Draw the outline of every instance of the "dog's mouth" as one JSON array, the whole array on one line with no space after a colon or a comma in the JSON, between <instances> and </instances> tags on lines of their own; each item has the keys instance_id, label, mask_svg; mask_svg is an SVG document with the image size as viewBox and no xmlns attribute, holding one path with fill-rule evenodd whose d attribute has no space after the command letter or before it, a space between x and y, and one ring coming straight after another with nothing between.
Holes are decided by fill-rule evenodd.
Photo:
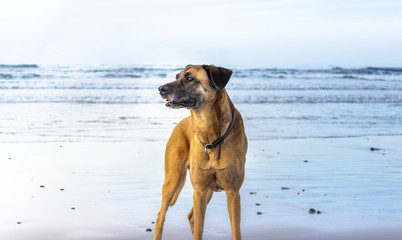
<instances>
[{"instance_id":1,"label":"dog's mouth","mask_svg":"<svg viewBox=\"0 0 402 240\"><path fill-rule=\"evenodd\" d=\"M165 99L166 103L175 103L174 99L172 98L170 99Z\"/></svg>"},{"instance_id":2,"label":"dog's mouth","mask_svg":"<svg viewBox=\"0 0 402 240\"><path fill-rule=\"evenodd\" d=\"M166 102L165 105L166 107L177 108L190 108L195 106L197 102L190 99L183 100L179 100L171 98L166 98L165 101Z\"/></svg>"}]
</instances>

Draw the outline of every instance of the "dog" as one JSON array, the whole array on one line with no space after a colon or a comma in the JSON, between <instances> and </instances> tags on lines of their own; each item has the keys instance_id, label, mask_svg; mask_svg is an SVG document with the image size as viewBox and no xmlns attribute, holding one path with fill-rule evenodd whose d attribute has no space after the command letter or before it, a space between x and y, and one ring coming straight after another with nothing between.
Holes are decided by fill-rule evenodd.
<instances>
[{"instance_id":1,"label":"dog","mask_svg":"<svg viewBox=\"0 0 402 240\"><path fill-rule=\"evenodd\" d=\"M172 108L186 108L190 110L191 115L183 119L176 125L166 146L164 171L165 177L162 192L162 204L157 218L154 235L154 240L162 240L162 232L166 214L168 207L174 205L185 182L187 170L188 170L194 191L193 200L193 207L188 216L193 237L198 240L202 239L206 208L212 196L214 191L225 190L227 198L227 208L229 215L233 239L237 240L241 239L240 222L241 217L240 190L244 179L247 148L248 144L241 115L234 106L226 91L225 87L232 74L232 70L212 65L189 65L176 75L176 80L161 86L158 89L162 98L166 100L166 106Z\"/></svg>"}]
</instances>

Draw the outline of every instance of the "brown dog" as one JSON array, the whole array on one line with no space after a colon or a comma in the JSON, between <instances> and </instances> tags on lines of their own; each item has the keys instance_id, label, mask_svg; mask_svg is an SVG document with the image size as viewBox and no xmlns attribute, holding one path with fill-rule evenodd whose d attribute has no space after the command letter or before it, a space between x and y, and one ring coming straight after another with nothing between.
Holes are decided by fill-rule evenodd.
<instances>
[{"instance_id":1,"label":"brown dog","mask_svg":"<svg viewBox=\"0 0 402 240\"><path fill-rule=\"evenodd\" d=\"M162 238L163 225L168 207L175 203L185 182L187 169L189 169L191 182L194 188L193 203L193 208L188 216L194 239L202 239L206 208L215 190L225 190L227 197L227 207L230 219L233 239L241 239L240 224L241 211L239 191L244 179L247 142L241 115L234 106L224 88L228 82L233 71L220 67L201 65L189 65L176 76L176 80L172 82L159 87L160 94L166 101L166 106L173 108L189 108L192 115L182 120L175 128L166 146L165 159L165 178L162 193L162 205L157 219L154 240L158 240Z\"/></svg>"}]
</instances>

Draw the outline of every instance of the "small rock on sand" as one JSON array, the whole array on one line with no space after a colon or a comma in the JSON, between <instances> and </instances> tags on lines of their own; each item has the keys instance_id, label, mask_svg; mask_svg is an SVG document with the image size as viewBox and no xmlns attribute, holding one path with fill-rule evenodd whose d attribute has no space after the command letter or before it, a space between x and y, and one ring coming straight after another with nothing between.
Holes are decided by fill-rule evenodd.
<instances>
[{"instance_id":1,"label":"small rock on sand","mask_svg":"<svg viewBox=\"0 0 402 240\"><path fill-rule=\"evenodd\" d=\"M315 214L316 212L316 210L312 208L310 208L309 211L310 214Z\"/></svg>"},{"instance_id":2,"label":"small rock on sand","mask_svg":"<svg viewBox=\"0 0 402 240\"><path fill-rule=\"evenodd\" d=\"M40 185L40 188L45 188L45 186L44 185Z\"/></svg>"},{"instance_id":3,"label":"small rock on sand","mask_svg":"<svg viewBox=\"0 0 402 240\"><path fill-rule=\"evenodd\" d=\"M281 187L281 190L289 190L291 188L287 187Z\"/></svg>"},{"instance_id":4,"label":"small rock on sand","mask_svg":"<svg viewBox=\"0 0 402 240\"><path fill-rule=\"evenodd\" d=\"M17 222L17 224L22 224L22 222Z\"/></svg>"},{"instance_id":5,"label":"small rock on sand","mask_svg":"<svg viewBox=\"0 0 402 240\"><path fill-rule=\"evenodd\" d=\"M262 215L262 212L257 212L257 215Z\"/></svg>"},{"instance_id":6,"label":"small rock on sand","mask_svg":"<svg viewBox=\"0 0 402 240\"><path fill-rule=\"evenodd\" d=\"M381 149L372 147L371 146L370 151L379 151Z\"/></svg>"},{"instance_id":7,"label":"small rock on sand","mask_svg":"<svg viewBox=\"0 0 402 240\"><path fill-rule=\"evenodd\" d=\"M254 195L258 193L255 192L250 192L250 195Z\"/></svg>"},{"instance_id":8,"label":"small rock on sand","mask_svg":"<svg viewBox=\"0 0 402 240\"><path fill-rule=\"evenodd\" d=\"M256 206L260 206L262 204L258 203L255 203Z\"/></svg>"},{"instance_id":9,"label":"small rock on sand","mask_svg":"<svg viewBox=\"0 0 402 240\"><path fill-rule=\"evenodd\" d=\"M147 227L146 232L152 232L152 229L148 228Z\"/></svg>"}]
</instances>

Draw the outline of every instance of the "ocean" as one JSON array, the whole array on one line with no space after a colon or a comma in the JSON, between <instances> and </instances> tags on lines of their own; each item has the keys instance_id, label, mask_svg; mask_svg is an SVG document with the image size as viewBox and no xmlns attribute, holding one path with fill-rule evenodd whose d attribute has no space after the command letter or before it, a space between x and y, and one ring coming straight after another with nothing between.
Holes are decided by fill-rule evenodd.
<instances>
[{"instance_id":1,"label":"ocean","mask_svg":"<svg viewBox=\"0 0 402 240\"><path fill-rule=\"evenodd\" d=\"M166 140L172 130L171 126L190 113L186 110L178 110L166 109L157 89L162 84L174 80L175 75L185 66L120 65L46 65L26 64L24 65L0 65L0 142L29 141L105 141ZM235 72L226 88L232 100L241 112L245 121L247 134L250 140L301 138L317 138L402 135L402 68L382 68L370 67L346 69L338 67L314 69L302 68L256 68L227 66ZM147 135L148 128L157 129L157 134Z\"/></svg>"}]
</instances>

